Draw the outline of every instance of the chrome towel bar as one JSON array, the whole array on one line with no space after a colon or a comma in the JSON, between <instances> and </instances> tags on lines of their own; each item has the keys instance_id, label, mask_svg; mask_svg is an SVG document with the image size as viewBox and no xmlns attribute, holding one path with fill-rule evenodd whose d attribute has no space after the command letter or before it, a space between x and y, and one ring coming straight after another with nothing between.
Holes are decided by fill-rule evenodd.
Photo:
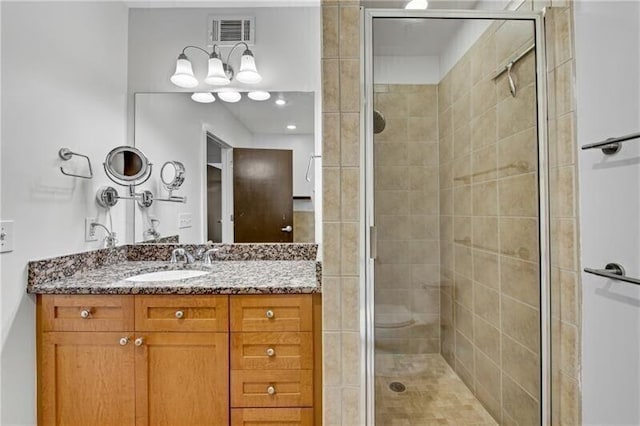
<instances>
[{"instance_id":1,"label":"chrome towel bar","mask_svg":"<svg viewBox=\"0 0 640 426\"><path fill-rule=\"evenodd\" d=\"M59 157L63 160L66 161L70 160L74 156L82 157L87 160L88 166L89 175L80 175L72 173L66 172L62 166L60 168L61 173L67 176L76 177L84 179L93 179L93 174L91 162L88 156L74 152L67 148L61 148L58 152Z\"/></svg>"},{"instance_id":2,"label":"chrome towel bar","mask_svg":"<svg viewBox=\"0 0 640 426\"><path fill-rule=\"evenodd\" d=\"M598 148L602 149L603 153L607 155L611 155L616 153L620 151L621 147L621 143L631 140L640 138L640 132L619 137L611 138L607 139L607 140L582 146L581 149L584 150Z\"/></svg>"},{"instance_id":3,"label":"chrome towel bar","mask_svg":"<svg viewBox=\"0 0 640 426\"><path fill-rule=\"evenodd\" d=\"M608 263L605 267L605 269L599 269L585 268L584 271L585 272L607 278L626 282L637 285L640 285L640 279L633 278L626 276L624 268L620 264L614 263Z\"/></svg>"}]
</instances>

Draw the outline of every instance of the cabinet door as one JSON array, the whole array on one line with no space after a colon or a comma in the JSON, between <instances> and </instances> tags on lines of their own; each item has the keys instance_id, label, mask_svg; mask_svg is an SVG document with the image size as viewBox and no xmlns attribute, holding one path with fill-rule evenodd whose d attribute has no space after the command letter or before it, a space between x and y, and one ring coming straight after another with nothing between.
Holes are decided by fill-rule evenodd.
<instances>
[{"instance_id":1,"label":"cabinet door","mask_svg":"<svg viewBox=\"0 0 640 426\"><path fill-rule=\"evenodd\" d=\"M175 426L204 425L227 426L229 422L229 381L228 374L229 362L227 333L140 333L136 337L135 359L136 381L136 426Z\"/></svg>"},{"instance_id":2,"label":"cabinet door","mask_svg":"<svg viewBox=\"0 0 640 426\"><path fill-rule=\"evenodd\" d=\"M135 424L135 406L133 342L120 339L127 338L126 333L76 333L52 332L43 334L41 343L40 398L40 406L39 425L71 425L122 426Z\"/></svg>"}]
</instances>

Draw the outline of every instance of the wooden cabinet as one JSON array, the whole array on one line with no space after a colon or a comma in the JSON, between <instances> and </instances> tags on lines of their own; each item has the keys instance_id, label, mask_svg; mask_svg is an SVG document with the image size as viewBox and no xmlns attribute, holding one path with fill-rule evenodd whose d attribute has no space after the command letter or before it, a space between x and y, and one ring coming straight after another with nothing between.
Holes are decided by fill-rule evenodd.
<instances>
[{"instance_id":1,"label":"wooden cabinet","mask_svg":"<svg viewBox=\"0 0 640 426\"><path fill-rule=\"evenodd\" d=\"M92 425L99 419L101 425L117 426L134 424L135 417L134 370L134 360L133 345L128 344L126 333L107 333L103 332L81 333L50 332L43 335L40 340L39 373L39 425Z\"/></svg>"},{"instance_id":2,"label":"wooden cabinet","mask_svg":"<svg viewBox=\"0 0 640 426\"><path fill-rule=\"evenodd\" d=\"M38 425L65 425L198 426L321 425L321 373L320 296L305 295L213 296L134 295L78 296L40 295L37 300L38 354Z\"/></svg>"}]
</instances>

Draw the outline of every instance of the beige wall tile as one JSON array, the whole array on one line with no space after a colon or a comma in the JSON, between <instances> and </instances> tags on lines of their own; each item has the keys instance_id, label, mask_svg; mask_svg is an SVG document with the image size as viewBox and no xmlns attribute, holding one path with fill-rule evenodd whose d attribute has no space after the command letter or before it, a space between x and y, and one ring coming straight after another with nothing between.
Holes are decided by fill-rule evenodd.
<instances>
[{"instance_id":1,"label":"beige wall tile","mask_svg":"<svg viewBox=\"0 0 640 426\"><path fill-rule=\"evenodd\" d=\"M502 331L509 336L535 353L539 353L539 314L537 310L508 297L502 295L501 304L501 311Z\"/></svg>"},{"instance_id":2,"label":"beige wall tile","mask_svg":"<svg viewBox=\"0 0 640 426\"><path fill-rule=\"evenodd\" d=\"M490 145L475 151L472 155L472 181L475 183L495 179L497 175L497 156L496 145Z\"/></svg>"},{"instance_id":3,"label":"beige wall tile","mask_svg":"<svg viewBox=\"0 0 640 426\"><path fill-rule=\"evenodd\" d=\"M355 6L343 7L345 6L340 7L340 14L339 53L341 58L350 57L358 57L360 52L360 17L359 8L356 2Z\"/></svg>"},{"instance_id":4,"label":"beige wall tile","mask_svg":"<svg viewBox=\"0 0 640 426\"><path fill-rule=\"evenodd\" d=\"M498 226L498 219L495 217L473 217L472 224L473 222L473 247L479 249L497 253L499 249Z\"/></svg>"},{"instance_id":5,"label":"beige wall tile","mask_svg":"<svg viewBox=\"0 0 640 426\"><path fill-rule=\"evenodd\" d=\"M470 377L464 382L473 388L474 362L474 349L472 343L463 334L458 331L457 330L455 335L456 343L455 351L456 363L456 372L460 373L458 369L458 362L461 362L463 366L467 371ZM464 380L465 380L465 377L460 377Z\"/></svg>"},{"instance_id":6,"label":"beige wall tile","mask_svg":"<svg viewBox=\"0 0 640 426\"><path fill-rule=\"evenodd\" d=\"M574 111L574 101L573 86L572 88L574 74L573 67L573 61L568 61L563 64L558 66L555 71L555 96L556 100L555 104L557 116L561 116L569 112Z\"/></svg>"},{"instance_id":7,"label":"beige wall tile","mask_svg":"<svg viewBox=\"0 0 640 426\"><path fill-rule=\"evenodd\" d=\"M323 332L323 346L324 350L323 355L323 384L326 386L338 386L342 384L342 375L341 334L337 332Z\"/></svg>"},{"instance_id":8,"label":"beige wall tile","mask_svg":"<svg viewBox=\"0 0 640 426\"><path fill-rule=\"evenodd\" d=\"M360 112L360 64L358 59L341 59L340 62L340 112Z\"/></svg>"},{"instance_id":9,"label":"beige wall tile","mask_svg":"<svg viewBox=\"0 0 640 426\"><path fill-rule=\"evenodd\" d=\"M460 304L455 302L454 313L455 311L455 322L456 330L460 332L465 335L468 339L473 340L473 315L471 311ZM472 367L472 364L469 364L469 367Z\"/></svg>"},{"instance_id":10,"label":"beige wall tile","mask_svg":"<svg viewBox=\"0 0 640 426\"><path fill-rule=\"evenodd\" d=\"M325 386L323 393L323 422L325 426L342 426L342 421L341 415L342 413L342 402L341 387Z\"/></svg>"},{"instance_id":11,"label":"beige wall tile","mask_svg":"<svg viewBox=\"0 0 640 426\"><path fill-rule=\"evenodd\" d=\"M342 358L341 362L342 366L342 381L343 385L358 386L360 383L360 337L359 333L342 332Z\"/></svg>"},{"instance_id":12,"label":"beige wall tile","mask_svg":"<svg viewBox=\"0 0 640 426\"><path fill-rule=\"evenodd\" d=\"M498 187L500 203L499 215L508 216L536 217L538 214L538 196L537 173L528 174L511 177L498 181Z\"/></svg>"},{"instance_id":13,"label":"beige wall tile","mask_svg":"<svg viewBox=\"0 0 640 426\"><path fill-rule=\"evenodd\" d=\"M484 285L497 290L500 288L499 264L498 255L478 250L474 250L473 255L473 279L478 282Z\"/></svg>"},{"instance_id":14,"label":"beige wall tile","mask_svg":"<svg viewBox=\"0 0 640 426\"><path fill-rule=\"evenodd\" d=\"M323 279L322 285L323 329L325 331L340 331L342 326L341 311L342 313L341 300L342 296L341 281L339 277L329 277L325 276Z\"/></svg>"},{"instance_id":15,"label":"beige wall tile","mask_svg":"<svg viewBox=\"0 0 640 426\"><path fill-rule=\"evenodd\" d=\"M498 292L478 283L474 283L474 311L476 315L485 320L492 325L496 327L500 327L500 296Z\"/></svg>"},{"instance_id":16,"label":"beige wall tile","mask_svg":"<svg viewBox=\"0 0 640 426\"><path fill-rule=\"evenodd\" d=\"M341 267L341 227L339 222L325 222L323 224L323 276L333 276L340 275Z\"/></svg>"},{"instance_id":17,"label":"beige wall tile","mask_svg":"<svg viewBox=\"0 0 640 426\"><path fill-rule=\"evenodd\" d=\"M540 424L539 405L537 401L506 375L502 375L502 395L504 411L518 424L529 425Z\"/></svg>"},{"instance_id":18,"label":"beige wall tile","mask_svg":"<svg viewBox=\"0 0 640 426\"><path fill-rule=\"evenodd\" d=\"M341 127L340 131L341 143L341 166L359 166L360 162L360 115L356 113L343 113L341 116Z\"/></svg>"},{"instance_id":19,"label":"beige wall tile","mask_svg":"<svg viewBox=\"0 0 640 426\"><path fill-rule=\"evenodd\" d=\"M496 143L498 139L497 136L497 107L492 107L480 115L474 118L470 122L470 132L473 136L471 139L472 150L476 150L484 146Z\"/></svg>"},{"instance_id":20,"label":"beige wall tile","mask_svg":"<svg viewBox=\"0 0 640 426\"><path fill-rule=\"evenodd\" d=\"M540 366L539 355L531 351L507 336L503 336L502 341L502 366L504 371L517 383L533 397L539 400L540 390Z\"/></svg>"},{"instance_id":21,"label":"beige wall tile","mask_svg":"<svg viewBox=\"0 0 640 426\"><path fill-rule=\"evenodd\" d=\"M504 294L535 307L539 307L540 290L539 277L539 265L536 263L527 262L513 258L507 257L502 257L500 264L500 279L501 289Z\"/></svg>"},{"instance_id":22,"label":"beige wall tile","mask_svg":"<svg viewBox=\"0 0 640 426\"><path fill-rule=\"evenodd\" d=\"M486 355L479 351L475 351L476 381L477 384L481 384L490 394L494 398L500 399L501 391L501 374L500 367L495 363L495 359L493 360Z\"/></svg>"},{"instance_id":23,"label":"beige wall tile","mask_svg":"<svg viewBox=\"0 0 640 426\"><path fill-rule=\"evenodd\" d=\"M328 221L340 219L341 211L341 173L339 168L333 167L323 167L323 219Z\"/></svg>"},{"instance_id":24,"label":"beige wall tile","mask_svg":"<svg viewBox=\"0 0 640 426\"><path fill-rule=\"evenodd\" d=\"M341 130L340 123L340 115L336 113L332 113L328 114L323 114L323 136L322 134L323 142L323 166L339 166L341 153L340 150L340 134Z\"/></svg>"},{"instance_id":25,"label":"beige wall tile","mask_svg":"<svg viewBox=\"0 0 640 426\"><path fill-rule=\"evenodd\" d=\"M521 218L500 218L499 226L500 238L500 250L502 254L512 257L516 257L524 260L535 261L538 257L538 230L537 219Z\"/></svg>"},{"instance_id":26,"label":"beige wall tile","mask_svg":"<svg viewBox=\"0 0 640 426\"><path fill-rule=\"evenodd\" d=\"M498 214L498 198L497 182L495 181L472 185L472 211L473 215L490 216L494 216Z\"/></svg>"},{"instance_id":27,"label":"beige wall tile","mask_svg":"<svg viewBox=\"0 0 640 426\"><path fill-rule=\"evenodd\" d=\"M537 150L537 130L535 126L502 140L498 144L498 177L506 177L526 173L533 172L537 170L538 155Z\"/></svg>"},{"instance_id":28,"label":"beige wall tile","mask_svg":"<svg viewBox=\"0 0 640 426\"><path fill-rule=\"evenodd\" d=\"M324 6L322 9L322 34L323 38L322 53L323 58L333 58L338 56L339 52L339 8L334 6Z\"/></svg>"},{"instance_id":29,"label":"beige wall tile","mask_svg":"<svg viewBox=\"0 0 640 426\"><path fill-rule=\"evenodd\" d=\"M357 425L361 424L360 413L361 411L360 406L361 402L360 389L356 387L350 387L346 388L343 388L342 395L342 425Z\"/></svg>"},{"instance_id":30,"label":"beige wall tile","mask_svg":"<svg viewBox=\"0 0 640 426\"><path fill-rule=\"evenodd\" d=\"M341 329L348 331L360 331L360 325L359 292L360 286L359 279L356 277L345 277L341 279L341 291L340 304L341 314L337 316L341 319Z\"/></svg>"},{"instance_id":31,"label":"beige wall tile","mask_svg":"<svg viewBox=\"0 0 640 426\"><path fill-rule=\"evenodd\" d=\"M341 185L341 216L343 220L354 221L359 220L360 194L360 168L342 168Z\"/></svg>"},{"instance_id":32,"label":"beige wall tile","mask_svg":"<svg viewBox=\"0 0 640 426\"><path fill-rule=\"evenodd\" d=\"M338 112L340 108L340 62L336 59L322 59L322 87L323 111L324 113L333 112Z\"/></svg>"},{"instance_id":33,"label":"beige wall tile","mask_svg":"<svg viewBox=\"0 0 640 426\"><path fill-rule=\"evenodd\" d=\"M354 275L358 275L359 267L358 261L359 257L359 240L358 223L342 222L341 245L341 272L343 276Z\"/></svg>"},{"instance_id":34,"label":"beige wall tile","mask_svg":"<svg viewBox=\"0 0 640 426\"><path fill-rule=\"evenodd\" d=\"M501 338L500 331L496 328L492 326L487 322L476 316L474 322L474 333L475 343L478 349L480 350L490 358L495 361L500 360L501 352L501 348L500 344Z\"/></svg>"},{"instance_id":35,"label":"beige wall tile","mask_svg":"<svg viewBox=\"0 0 640 426\"><path fill-rule=\"evenodd\" d=\"M536 124L536 92L534 84L525 87L519 88L517 96L513 97L509 96L499 103L497 108L498 114L498 136L500 140L532 127Z\"/></svg>"}]
</instances>

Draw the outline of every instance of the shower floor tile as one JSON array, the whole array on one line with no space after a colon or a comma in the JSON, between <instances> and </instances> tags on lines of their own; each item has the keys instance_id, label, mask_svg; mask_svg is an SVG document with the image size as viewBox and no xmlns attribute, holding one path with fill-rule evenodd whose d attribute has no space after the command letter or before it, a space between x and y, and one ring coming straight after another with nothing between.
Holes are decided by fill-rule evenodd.
<instances>
[{"instance_id":1,"label":"shower floor tile","mask_svg":"<svg viewBox=\"0 0 640 426\"><path fill-rule=\"evenodd\" d=\"M397 355L393 354L376 354L376 426L406 426L455 425L461 426L474 425L480 426L497 425L496 422L451 368L440 354ZM406 386L406 391L399 393L392 391L388 386L393 382L400 382Z\"/></svg>"}]
</instances>

